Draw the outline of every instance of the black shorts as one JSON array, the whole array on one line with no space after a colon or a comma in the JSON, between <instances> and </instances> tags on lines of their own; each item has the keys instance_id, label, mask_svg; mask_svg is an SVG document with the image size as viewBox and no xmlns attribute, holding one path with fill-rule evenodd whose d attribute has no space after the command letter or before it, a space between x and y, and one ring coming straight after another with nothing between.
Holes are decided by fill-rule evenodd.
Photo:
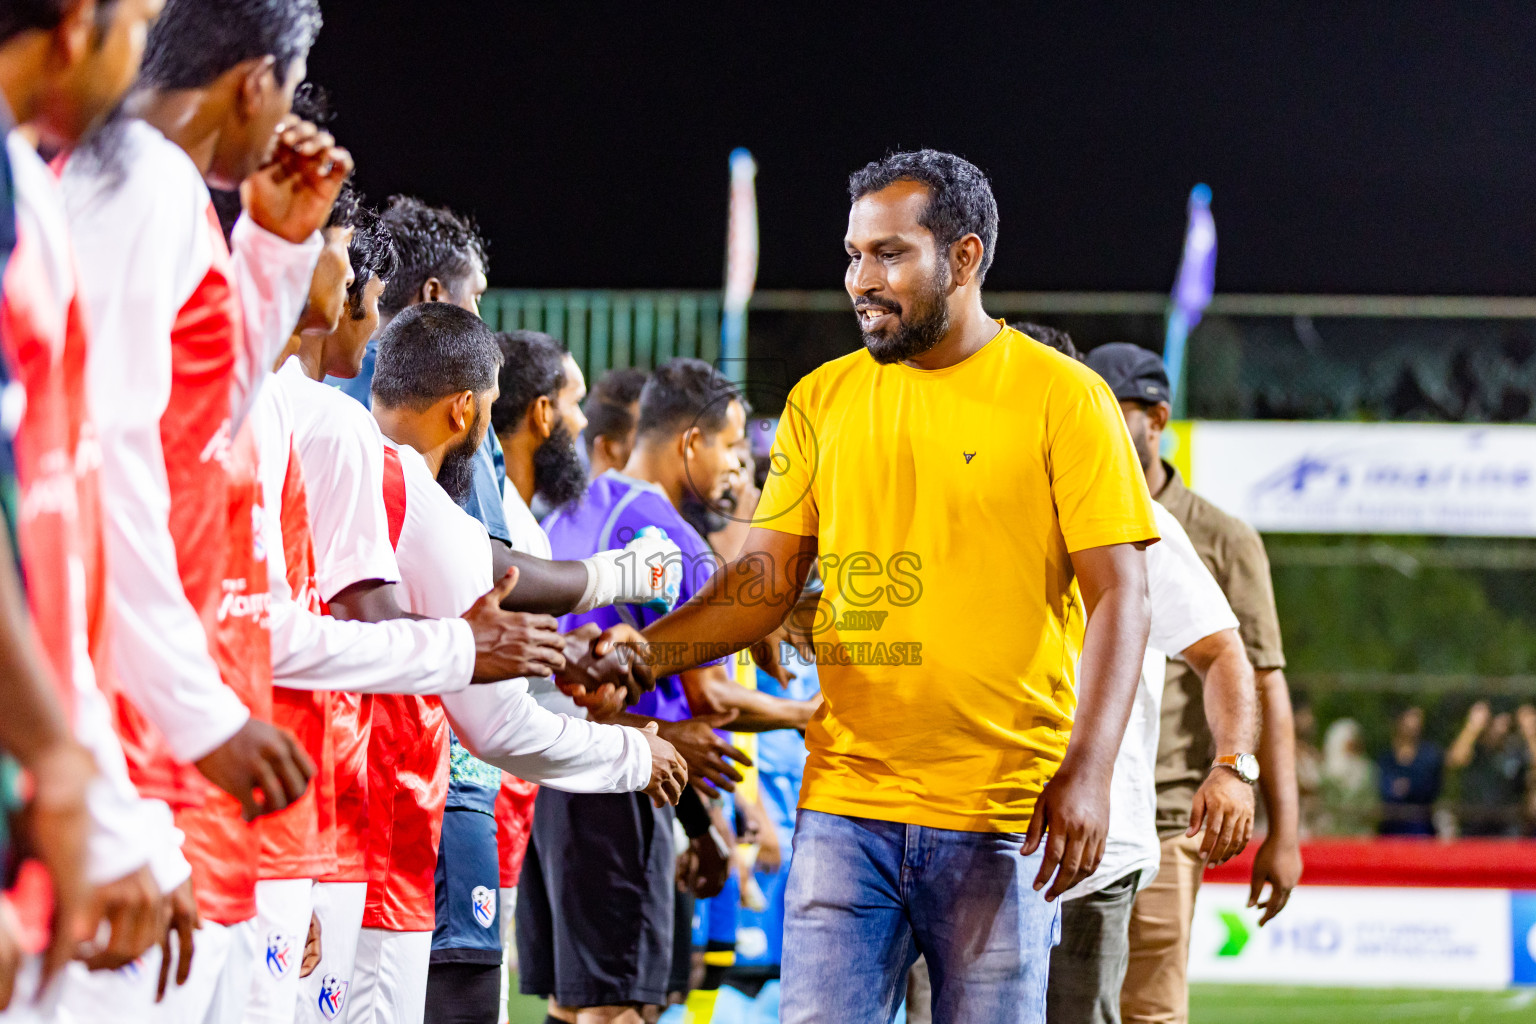
<instances>
[{"instance_id":1,"label":"black shorts","mask_svg":"<svg viewBox=\"0 0 1536 1024\"><path fill-rule=\"evenodd\" d=\"M644 794L572 795L541 787L537 796L531 837L518 888L516 923L520 989L523 994L552 998L568 1007L665 1003L673 949L675 873L671 808L655 809Z\"/></svg>"}]
</instances>

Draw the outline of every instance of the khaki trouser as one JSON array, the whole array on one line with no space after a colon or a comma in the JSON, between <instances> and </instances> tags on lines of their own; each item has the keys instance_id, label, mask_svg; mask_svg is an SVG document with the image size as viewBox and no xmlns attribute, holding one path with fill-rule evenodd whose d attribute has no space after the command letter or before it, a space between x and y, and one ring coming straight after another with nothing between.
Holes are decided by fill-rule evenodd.
<instances>
[{"instance_id":1,"label":"khaki trouser","mask_svg":"<svg viewBox=\"0 0 1536 1024\"><path fill-rule=\"evenodd\" d=\"M1162 841L1160 868L1156 879L1136 896L1131 915L1129 963L1121 995L1122 1024L1188 1024L1188 992L1187 971L1194 906L1205 862L1200 852L1201 836L1186 838L1182 835Z\"/></svg>"}]
</instances>

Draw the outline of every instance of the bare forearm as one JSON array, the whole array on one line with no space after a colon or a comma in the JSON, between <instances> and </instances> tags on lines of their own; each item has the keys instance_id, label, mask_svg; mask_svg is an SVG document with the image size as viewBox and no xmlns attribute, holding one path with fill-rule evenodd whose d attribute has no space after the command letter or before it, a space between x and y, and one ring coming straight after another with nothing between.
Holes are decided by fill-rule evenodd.
<instances>
[{"instance_id":1,"label":"bare forearm","mask_svg":"<svg viewBox=\"0 0 1536 1024\"><path fill-rule=\"evenodd\" d=\"M1080 698L1068 749L1061 770L1097 769L1110 770L1122 741L1135 697L1149 628L1149 605L1145 589L1118 587L1105 591L1090 613L1079 663Z\"/></svg>"},{"instance_id":2,"label":"bare forearm","mask_svg":"<svg viewBox=\"0 0 1536 1024\"><path fill-rule=\"evenodd\" d=\"M1469 725L1460 732L1446 755L1446 765L1453 769L1462 769L1471 761L1479 731Z\"/></svg>"},{"instance_id":3,"label":"bare forearm","mask_svg":"<svg viewBox=\"0 0 1536 1024\"><path fill-rule=\"evenodd\" d=\"M0 529L0 702L5 708L5 714L0 716L0 745L24 766L32 766L44 752L69 739L69 730L57 695L32 645L32 630L8 541Z\"/></svg>"},{"instance_id":4,"label":"bare forearm","mask_svg":"<svg viewBox=\"0 0 1536 1024\"><path fill-rule=\"evenodd\" d=\"M1253 670L1240 644L1234 644L1218 656L1204 672L1203 698L1207 718L1217 753L1222 755L1254 751L1256 740L1257 697Z\"/></svg>"},{"instance_id":5,"label":"bare forearm","mask_svg":"<svg viewBox=\"0 0 1536 1024\"><path fill-rule=\"evenodd\" d=\"M642 631L650 645L650 657L657 676L676 674L749 647L782 625L798 599L815 552L815 538L798 537L754 527L741 556L714 574L690 601Z\"/></svg>"},{"instance_id":6,"label":"bare forearm","mask_svg":"<svg viewBox=\"0 0 1536 1024\"><path fill-rule=\"evenodd\" d=\"M579 561L552 561L515 551L498 541L493 541L493 577L500 580L513 565L519 570L517 585L501 606L510 611L555 615L566 615L580 602L586 590L589 578L587 568Z\"/></svg>"},{"instance_id":7,"label":"bare forearm","mask_svg":"<svg viewBox=\"0 0 1536 1024\"><path fill-rule=\"evenodd\" d=\"M776 697L743 686L727 683L710 686L701 701L689 700L695 714L714 714L736 710L737 716L730 727L733 732L759 732L780 729L804 729L809 722L812 710L811 702L789 700Z\"/></svg>"},{"instance_id":8,"label":"bare forearm","mask_svg":"<svg viewBox=\"0 0 1536 1024\"><path fill-rule=\"evenodd\" d=\"M1286 680L1281 669L1257 671L1256 680L1260 703L1260 739L1256 753L1260 763L1260 786L1268 813L1270 836L1294 841L1299 835L1299 803L1295 766L1295 735L1292 708Z\"/></svg>"}]
</instances>

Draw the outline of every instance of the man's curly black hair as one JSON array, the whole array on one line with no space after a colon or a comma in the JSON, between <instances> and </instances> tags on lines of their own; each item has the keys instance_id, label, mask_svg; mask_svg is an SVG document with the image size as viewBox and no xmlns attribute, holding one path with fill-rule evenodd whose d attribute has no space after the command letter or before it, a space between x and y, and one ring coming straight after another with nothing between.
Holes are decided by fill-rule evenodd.
<instances>
[{"instance_id":1,"label":"man's curly black hair","mask_svg":"<svg viewBox=\"0 0 1536 1024\"><path fill-rule=\"evenodd\" d=\"M382 224L392 238L400 266L390 279L381 299L381 311L394 316L413 302L424 284L434 276L446 285L462 279L477 268L483 271L488 268L486 246L473 221L444 208L430 207L418 198L396 195L381 216Z\"/></svg>"}]
</instances>

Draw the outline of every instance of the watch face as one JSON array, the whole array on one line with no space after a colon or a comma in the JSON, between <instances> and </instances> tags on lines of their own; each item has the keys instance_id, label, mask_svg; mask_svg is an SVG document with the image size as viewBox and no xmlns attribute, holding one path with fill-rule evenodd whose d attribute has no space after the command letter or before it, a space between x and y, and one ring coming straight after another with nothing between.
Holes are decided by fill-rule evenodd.
<instances>
[{"instance_id":1,"label":"watch face","mask_svg":"<svg viewBox=\"0 0 1536 1024\"><path fill-rule=\"evenodd\" d=\"M1250 783L1256 782L1259 777L1259 766L1256 756L1245 753L1237 755L1234 767L1241 778Z\"/></svg>"}]
</instances>

